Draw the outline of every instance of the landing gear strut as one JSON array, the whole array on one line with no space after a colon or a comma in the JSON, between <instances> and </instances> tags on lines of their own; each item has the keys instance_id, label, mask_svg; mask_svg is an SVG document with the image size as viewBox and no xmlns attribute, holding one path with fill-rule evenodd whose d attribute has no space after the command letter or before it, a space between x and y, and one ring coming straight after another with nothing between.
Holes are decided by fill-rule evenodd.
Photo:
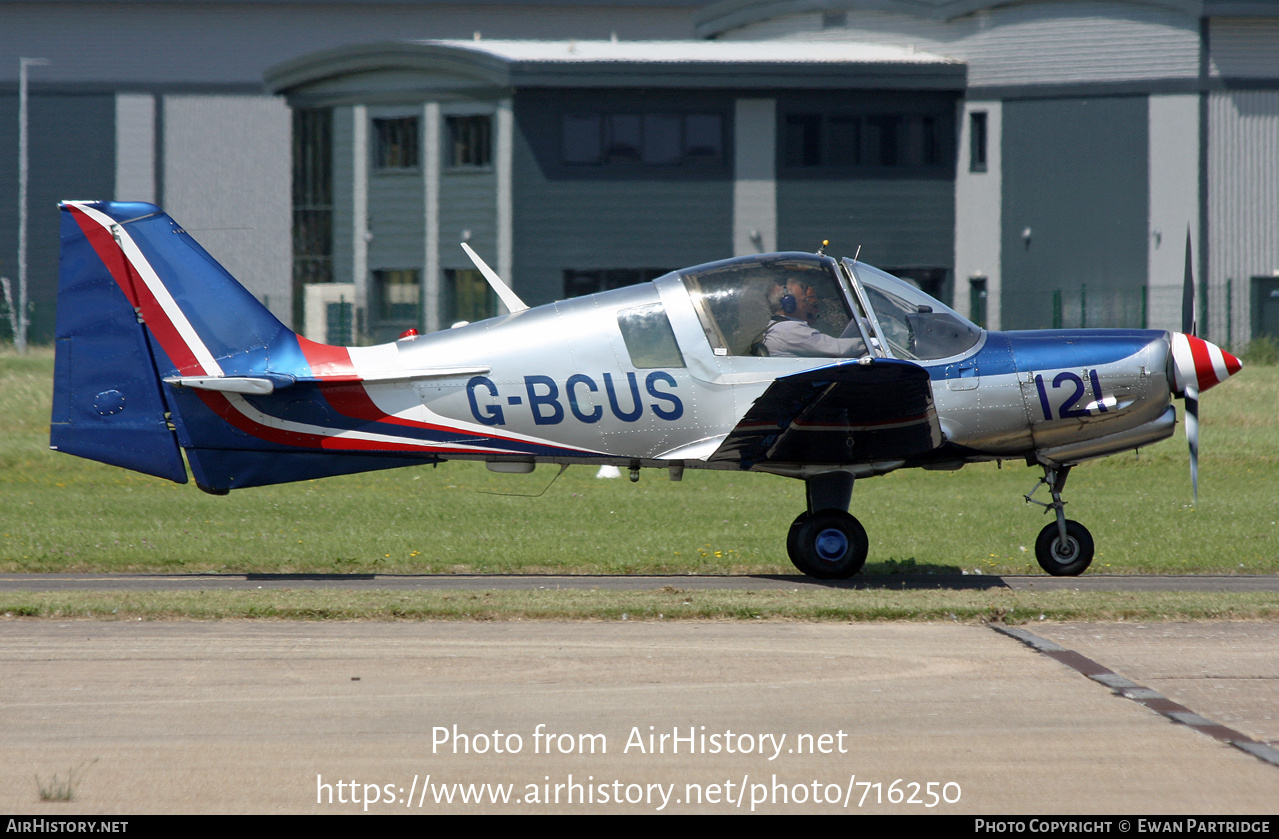
<instances>
[{"instance_id":1,"label":"landing gear strut","mask_svg":"<svg viewBox=\"0 0 1279 839\"><path fill-rule=\"evenodd\" d=\"M787 536L787 552L792 562L802 573L820 579L843 579L853 576L864 566L869 550L868 538L864 528L857 519L846 511L851 499L853 476L845 471L820 474L806 479L808 510L798 516L792 524Z\"/></svg>"},{"instance_id":2,"label":"landing gear strut","mask_svg":"<svg viewBox=\"0 0 1279 839\"><path fill-rule=\"evenodd\" d=\"M1065 502L1060 498L1071 466L1055 467L1044 465L1045 475L1031 492L1024 496L1027 502L1037 504L1055 512L1056 521L1044 527L1036 539L1036 557L1038 562L1047 573L1054 576L1079 576L1091 565L1094 553L1094 541L1087 528L1075 521L1066 519L1064 513ZM1041 484L1049 486L1052 499L1051 503L1036 501L1031 497Z\"/></svg>"}]
</instances>

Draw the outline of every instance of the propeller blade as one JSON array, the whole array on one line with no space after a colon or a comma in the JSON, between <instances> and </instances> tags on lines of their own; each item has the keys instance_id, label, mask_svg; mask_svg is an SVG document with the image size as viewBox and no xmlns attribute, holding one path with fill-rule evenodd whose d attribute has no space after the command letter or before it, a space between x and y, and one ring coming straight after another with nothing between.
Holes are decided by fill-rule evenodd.
<instances>
[{"instance_id":1,"label":"propeller blade","mask_svg":"<svg viewBox=\"0 0 1279 839\"><path fill-rule=\"evenodd\" d=\"M1197 486L1199 443L1199 394L1239 372L1243 365L1236 357L1211 343L1196 337L1195 292L1192 253L1191 232L1188 225L1186 241L1183 295L1182 332L1172 334L1173 374L1173 390L1185 399L1186 425L1193 498L1197 505Z\"/></svg>"},{"instance_id":2,"label":"propeller blade","mask_svg":"<svg viewBox=\"0 0 1279 839\"><path fill-rule=\"evenodd\" d=\"M1197 504L1197 480L1199 445L1199 395L1242 370L1242 363L1235 356L1202 339L1180 333L1173 333L1172 340L1173 370L1173 389L1175 394L1183 396L1185 400L1186 422L1186 431L1189 448L1192 491Z\"/></svg>"},{"instance_id":3,"label":"propeller blade","mask_svg":"<svg viewBox=\"0 0 1279 839\"><path fill-rule=\"evenodd\" d=\"M1191 233L1188 225L1186 239L1183 293L1182 333L1189 335L1196 335L1195 300L1195 287L1192 263L1192 254Z\"/></svg>"},{"instance_id":4,"label":"propeller blade","mask_svg":"<svg viewBox=\"0 0 1279 839\"><path fill-rule=\"evenodd\" d=\"M1189 458L1192 486L1192 503L1197 506L1198 438L1198 387L1187 382L1185 389L1186 432L1189 449ZM1186 237L1183 294L1182 331L1187 336L1195 336L1197 329L1195 314L1195 288L1192 255L1191 231L1188 224Z\"/></svg>"},{"instance_id":5,"label":"propeller blade","mask_svg":"<svg viewBox=\"0 0 1279 839\"><path fill-rule=\"evenodd\" d=\"M1197 505L1197 482L1199 443L1198 392L1195 386L1187 386L1185 394L1186 432L1189 448L1189 459L1192 487L1193 503Z\"/></svg>"}]
</instances>

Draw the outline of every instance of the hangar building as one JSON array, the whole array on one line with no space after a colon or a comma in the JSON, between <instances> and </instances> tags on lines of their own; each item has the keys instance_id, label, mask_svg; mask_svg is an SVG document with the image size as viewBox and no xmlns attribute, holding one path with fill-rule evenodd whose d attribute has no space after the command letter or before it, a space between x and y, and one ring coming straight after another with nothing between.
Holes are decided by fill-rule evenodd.
<instances>
[{"instance_id":1,"label":"hangar building","mask_svg":"<svg viewBox=\"0 0 1279 839\"><path fill-rule=\"evenodd\" d=\"M309 202L296 218L295 276L337 281L367 314L361 330L377 341L424 323L429 330L497 313L496 302L457 242L468 241L532 305L654 278L674 268L762 250L816 250L824 237L852 252L859 243L879 261L942 294L954 251L954 114L964 87L964 64L897 47L771 43L559 41L485 41L403 42L334 50L278 66L266 76L270 89L286 94L294 111L298 157L321 162L295 176L295 190ZM827 125L838 133L820 146Z\"/></svg>"},{"instance_id":2,"label":"hangar building","mask_svg":"<svg viewBox=\"0 0 1279 839\"><path fill-rule=\"evenodd\" d=\"M4 4L0 41L14 60L0 69L0 141L16 149L17 55L51 59L32 71L31 261L33 338L50 337L57 247L53 202L66 197L149 199L161 203L285 320L300 326L305 285L351 288L353 340L385 337L406 322L434 328L493 306L455 244L467 238L531 303L645 278L662 269L771 247L814 249L821 240L909 276L991 327L1176 325L1187 229L1203 286L1200 329L1219 344L1238 347L1257 334L1279 335L1279 5L1269 0L720 0L508 0L504 2L282 2L18 0ZM0 230L15 231L16 162L0 166ZM12 233L0 238L0 273L13 277L15 243Z\"/></svg>"},{"instance_id":3,"label":"hangar building","mask_svg":"<svg viewBox=\"0 0 1279 839\"><path fill-rule=\"evenodd\" d=\"M1187 227L1194 243L1200 298L1201 334L1236 348L1261 331L1279 337L1279 3L1253 0L721 0L698 13L696 35L721 41L886 44L918 49L967 63L968 79L957 136L955 269L958 308L980 314L982 292L988 294L988 324L1004 328L1141 325L1178 327Z\"/></svg>"},{"instance_id":4,"label":"hangar building","mask_svg":"<svg viewBox=\"0 0 1279 839\"><path fill-rule=\"evenodd\" d=\"M0 0L0 165L0 275L17 281L19 57L44 58L50 63L29 68L30 177L28 253L32 341L52 340L58 256L58 201L66 198L137 200L158 203L193 232L201 243L285 321L291 324L292 118L283 99L264 90L263 75L271 66L320 49L399 38L471 38L479 31L482 37L667 39L691 37L693 16L704 0L248 0ZM0 316L0 340L10 339L8 319Z\"/></svg>"}]
</instances>

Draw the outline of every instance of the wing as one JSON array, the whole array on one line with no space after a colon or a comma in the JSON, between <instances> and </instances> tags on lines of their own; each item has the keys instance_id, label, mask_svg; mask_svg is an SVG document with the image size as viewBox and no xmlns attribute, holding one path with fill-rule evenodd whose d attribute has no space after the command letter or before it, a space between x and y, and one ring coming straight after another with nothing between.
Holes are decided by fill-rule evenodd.
<instances>
[{"instance_id":1,"label":"wing","mask_svg":"<svg viewBox=\"0 0 1279 839\"><path fill-rule=\"evenodd\" d=\"M743 470L761 462L829 464L845 464L904 459L931 451L943 443L927 370L916 364L893 359L876 359L868 363L842 363L777 379L757 400L708 460L738 462Z\"/></svg>"}]
</instances>

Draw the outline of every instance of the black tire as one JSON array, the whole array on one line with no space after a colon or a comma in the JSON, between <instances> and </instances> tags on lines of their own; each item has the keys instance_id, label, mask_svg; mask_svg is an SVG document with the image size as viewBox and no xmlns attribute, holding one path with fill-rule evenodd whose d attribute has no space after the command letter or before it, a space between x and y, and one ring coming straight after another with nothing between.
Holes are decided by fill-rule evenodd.
<instances>
[{"instance_id":1,"label":"black tire","mask_svg":"<svg viewBox=\"0 0 1279 839\"><path fill-rule=\"evenodd\" d=\"M1077 576L1083 573L1091 564L1094 554L1094 540L1087 528L1072 520L1066 520L1067 540L1062 544L1056 522L1051 523L1042 529L1036 541L1036 557L1042 568L1051 576Z\"/></svg>"},{"instance_id":2,"label":"black tire","mask_svg":"<svg viewBox=\"0 0 1279 839\"><path fill-rule=\"evenodd\" d=\"M801 559L798 549L797 534L802 524L808 519L810 514L806 511L796 517L789 529L786 541L787 554L794 565L805 574L809 573L800 565Z\"/></svg>"},{"instance_id":3,"label":"black tire","mask_svg":"<svg viewBox=\"0 0 1279 839\"><path fill-rule=\"evenodd\" d=\"M864 566L869 550L869 541L865 529L854 516L839 510L825 510L810 515L805 514L796 519L788 536L788 549L793 563L801 572L819 579L844 579L853 576Z\"/></svg>"}]
</instances>

